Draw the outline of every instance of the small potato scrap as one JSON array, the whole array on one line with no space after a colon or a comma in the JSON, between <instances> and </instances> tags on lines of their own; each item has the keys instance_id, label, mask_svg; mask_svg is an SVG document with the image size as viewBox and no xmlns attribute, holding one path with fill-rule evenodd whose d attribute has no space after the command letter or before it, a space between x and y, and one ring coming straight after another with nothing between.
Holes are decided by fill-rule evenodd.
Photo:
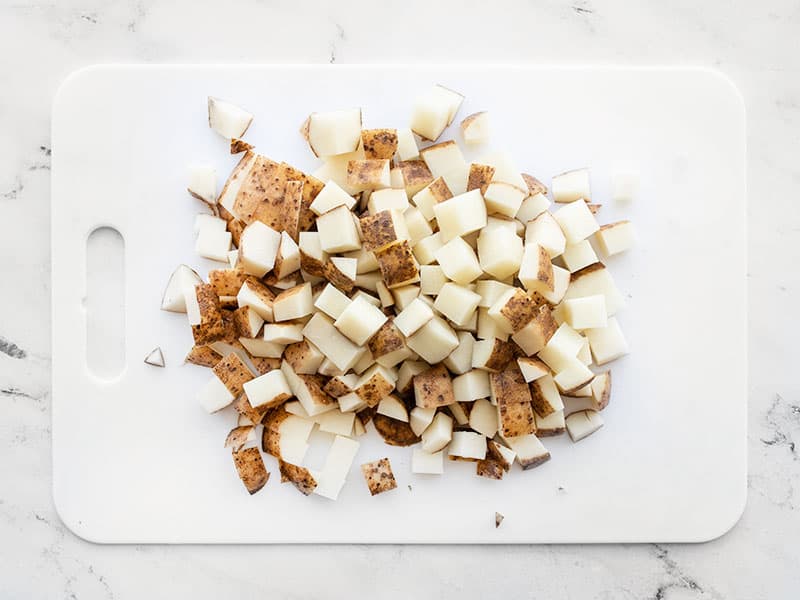
<instances>
[{"instance_id":1,"label":"small potato scrap","mask_svg":"<svg viewBox=\"0 0 800 600\"><path fill-rule=\"evenodd\" d=\"M299 492L306 496L310 495L313 492L317 485L315 478L311 475L310 471L304 467L291 464L280 459L278 460L281 477L281 483L291 482Z\"/></svg>"},{"instance_id":2,"label":"small potato scrap","mask_svg":"<svg viewBox=\"0 0 800 600\"><path fill-rule=\"evenodd\" d=\"M252 373L239 356L238 354L232 352L227 355L213 367L213 371L235 398L243 393L243 385L254 378Z\"/></svg>"},{"instance_id":3,"label":"small potato scrap","mask_svg":"<svg viewBox=\"0 0 800 600\"><path fill-rule=\"evenodd\" d=\"M390 462L388 458L382 458L382 459L361 465L361 470L371 495L374 496L397 488L397 484L391 468Z\"/></svg>"},{"instance_id":4,"label":"small potato scrap","mask_svg":"<svg viewBox=\"0 0 800 600\"><path fill-rule=\"evenodd\" d=\"M352 160L347 163L346 185L356 191L363 191L372 190L390 187L390 161L383 159L367 159L363 160Z\"/></svg>"},{"instance_id":5,"label":"small potato scrap","mask_svg":"<svg viewBox=\"0 0 800 600\"><path fill-rule=\"evenodd\" d=\"M230 143L230 154L234 155L252 150L254 147L253 145L248 143L243 140L236 138L231 138Z\"/></svg>"},{"instance_id":6,"label":"small potato scrap","mask_svg":"<svg viewBox=\"0 0 800 600\"><path fill-rule=\"evenodd\" d=\"M471 163L467 183L467 192L478 188L481 192L481 194L485 194L495 172L495 168L489 165L485 165L476 163Z\"/></svg>"},{"instance_id":7,"label":"small potato scrap","mask_svg":"<svg viewBox=\"0 0 800 600\"><path fill-rule=\"evenodd\" d=\"M440 364L414 376L413 383L416 405L422 408L430 408L450 405L456 402L453 387L453 383L450 374L444 365Z\"/></svg>"},{"instance_id":8,"label":"small potato scrap","mask_svg":"<svg viewBox=\"0 0 800 600\"><path fill-rule=\"evenodd\" d=\"M192 326L192 331L194 339L196 345L203 345L224 339L226 335L226 328L218 296L211 285L203 283L195 287L195 289L200 316L200 323Z\"/></svg>"},{"instance_id":9,"label":"small potato scrap","mask_svg":"<svg viewBox=\"0 0 800 600\"><path fill-rule=\"evenodd\" d=\"M225 447L229 447L232 448L232 452L237 452L242 449L243 446L249 442L255 441L255 427L252 425L243 425L235 428L230 431L225 442Z\"/></svg>"},{"instance_id":10,"label":"small potato scrap","mask_svg":"<svg viewBox=\"0 0 800 600\"><path fill-rule=\"evenodd\" d=\"M392 159L397 151L398 145L398 134L396 129L372 129L368 130L362 130L361 137L365 155L367 159Z\"/></svg>"},{"instance_id":11,"label":"small potato scrap","mask_svg":"<svg viewBox=\"0 0 800 600\"><path fill-rule=\"evenodd\" d=\"M419 281L419 265L412 251L408 240L395 242L375 252L377 258L384 283L390 289L399 287Z\"/></svg>"},{"instance_id":12,"label":"small potato scrap","mask_svg":"<svg viewBox=\"0 0 800 600\"><path fill-rule=\"evenodd\" d=\"M235 466L238 474L250 495L252 495L261 490L266 484L269 478L270 474L266 469L260 452L258 448L252 447L240 450L232 453Z\"/></svg>"},{"instance_id":13,"label":"small potato scrap","mask_svg":"<svg viewBox=\"0 0 800 600\"><path fill-rule=\"evenodd\" d=\"M421 438L414 433L409 424L375 412L372 420L376 429L386 443L390 445L403 447L413 445L420 442ZM362 411L356 414L361 418Z\"/></svg>"}]
</instances>

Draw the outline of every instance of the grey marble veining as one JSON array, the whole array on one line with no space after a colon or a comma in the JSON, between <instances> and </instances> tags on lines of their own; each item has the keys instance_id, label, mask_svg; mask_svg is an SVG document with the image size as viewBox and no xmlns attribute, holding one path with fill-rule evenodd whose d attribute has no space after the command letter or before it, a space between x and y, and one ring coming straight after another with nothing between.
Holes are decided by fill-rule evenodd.
<instances>
[{"instance_id":1,"label":"grey marble veining","mask_svg":"<svg viewBox=\"0 0 800 600\"><path fill-rule=\"evenodd\" d=\"M432 597L596 598L600 599L795 598L800 594L800 385L796 382L800 261L800 8L795 0L769 0L757 3L576 0L570 3L514 1L498 9L473 0L437 3L408 0L400 7L344 1L314 4L268 0L204 4L186 0L107 2L101 0L34 2L0 2L0 282L0 594L0 598L139 598L148 595L205 598L234 597L408 597L410 589ZM748 111L750 371L748 504L741 522L724 537L704 545L441 547L356 546L332 547L93 546L64 529L52 507L49 396L49 214L50 104L60 81L75 68L96 62L407 62L432 60L598 64L684 64L713 66L728 74L741 89ZM323 564L333 566L324 576L308 576Z\"/></svg>"}]
</instances>

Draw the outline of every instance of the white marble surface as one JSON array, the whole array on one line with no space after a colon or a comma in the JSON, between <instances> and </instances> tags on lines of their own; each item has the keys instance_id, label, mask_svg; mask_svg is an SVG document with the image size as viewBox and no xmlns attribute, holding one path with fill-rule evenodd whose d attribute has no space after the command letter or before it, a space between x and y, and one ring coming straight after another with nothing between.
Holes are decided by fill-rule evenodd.
<instances>
[{"instance_id":1,"label":"white marble surface","mask_svg":"<svg viewBox=\"0 0 800 600\"><path fill-rule=\"evenodd\" d=\"M234 597L358 597L407 598L412 591L429 597L624 598L796 598L800 591L800 419L800 392L795 373L800 325L794 309L800 304L800 29L800 7L795 0L767 0L760 2L639 2L580 0L573 2L509 2L503 10L470 0L451 2L358 3L351 0L315 4L272 0L228 2L226 10L196 1L151 2L147 0L112 3L95 0L34 3L6 0L0 2L0 260L2 271L0 318L0 598L138 598L147 595L205 598ZM741 522L724 537L705 545L451 547L331 546L247 547L94 546L75 537L61 525L51 503L49 364L49 155L50 103L60 81L74 68L100 62L401 62L418 61L516 61L576 64L682 64L715 66L730 76L742 90L748 109L750 355L749 501Z\"/></svg>"}]
</instances>

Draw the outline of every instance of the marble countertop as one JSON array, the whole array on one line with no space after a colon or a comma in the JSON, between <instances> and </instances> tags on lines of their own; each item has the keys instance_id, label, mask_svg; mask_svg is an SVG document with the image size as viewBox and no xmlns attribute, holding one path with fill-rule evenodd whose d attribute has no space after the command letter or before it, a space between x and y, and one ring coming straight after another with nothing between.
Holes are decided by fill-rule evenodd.
<instances>
[{"instance_id":1,"label":"marble countertop","mask_svg":"<svg viewBox=\"0 0 800 600\"><path fill-rule=\"evenodd\" d=\"M767 0L760 3L623 1L509 2L501 9L471 0L438 3L408 0L400 6L342 0L333 4L271 0L227 2L225 10L186 0L23 2L0 2L0 76L0 262L4 281L0 302L0 455L0 598L139 598L148 595L203 598L236 597L356 597L407 598L411 590L426 596L652 599L797 597L800 581L800 390L794 375L800 327L795 308L800 304L800 161L800 7L795 0ZM700 545L438 547L368 546L97 546L78 539L59 522L51 500L50 412L49 173L50 106L55 89L68 73L87 64L107 62L509 62L560 64L683 65L714 66L731 77L743 93L748 110L749 252L749 496L746 511L736 527L720 539ZM325 564L319 576L309 577L307 568Z\"/></svg>"}]
</instances>

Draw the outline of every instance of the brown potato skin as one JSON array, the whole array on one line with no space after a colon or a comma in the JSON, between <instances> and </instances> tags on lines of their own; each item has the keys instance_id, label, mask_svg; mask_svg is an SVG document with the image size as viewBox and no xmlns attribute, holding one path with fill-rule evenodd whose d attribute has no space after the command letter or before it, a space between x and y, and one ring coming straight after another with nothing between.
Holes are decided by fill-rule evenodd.
<instances>
[{"instance_id":1,"label":"brown potato skin","mask_svg":"<svg viewBox=\"0 0 800 600\"><path fill-rule=\"evenodd\" d=\"M528 189L529 195L533 196L539 193L547 195L548 189L541 181L529 174L525 173L521 173L521 177L522 177L526 184Z\"/></svg>"},{"instance_id":2,"label":"brown potato skin","mask_svg":"<svg viewBox=\"0 0 800 600\"><path fill-rule=\"evenodd\" d=\"M191 348L184 361L186 362L200 366L213 368L221 359L220 355L215 352L209 347L205 345L196 345Z\"/></svg>"},{"instance_id":3,"label":"brown potato skin","mask_svg":"<svg viewBox=\"0 0 800 600\"><path fill-rule=\"evenodd\" d=\"M513 437L536 433L536 426L531 402L524 402L520 403L514 402L515 403L499 404L499 410L500 422L502 435L505 437Z\"/></svg>"},{"instance_id":4,"label":"brown potato skin","mask_svg":"<svg viewBox=\"0 0 800 600\"><path fill-rule=\"evenodd\" d=\"M341 272L333 262L329 260L323 265L323 271L325 279L335 286L338 289L346 294L350 294L355 286L355 281L351 279L345 274Z\"/></svg>"},{"instance_id":5,"label":"brown potato skin","mask_svg":"<svg viewBox=\"0 0 800 600\"><path fill-rule=\"evenodd\" d=\"M302 181L304 184L302 188L302 195L298 221L298 227L299 231L311 231L315 226L316 220L316 216L310 209L310 205L325 185L321 180L309 175L286 163L281 163L288 181Z\"/></svg>"},{"instance_id":6,"label":"brown potato skin","mask_svg":"<svg viewBox=\"0 0 800 600\"><path fill-rule=\"evenodd\" d=\"M226 438L224 447L231 447L233 452L238 452L247 441L247 438L250 432L254 429L254 425L245 425L243 426L239 426L231 430Z\"/></svg>"},{"instance_id":7,"label":"brown potato skin","mask_svg":"<svg viewBox=\"0 0 800 600\"><path fill-rule=\"evenodd\" d=\"M374 424L376 429L386 443L390 445L403 447L412 445L420 442L421 438L415 435L411 429L409 424L401 421L396 420L381 414L375 413L373 419Z\"/></svg>"},{"instance_id":8,"label":"brown potato skin","mask_svg":"<svg viewBox=\"0 0 800 600\"><path fill-rule=\"evenodd\" d=\"M346 181L347 185L360 189L376 189L380 184L382 173L388 161L384 159L366 159L362 160L354 160L348 161L346 175Z\"/></svg>"},{"instance_id":9,"label":"brown potato skin","mask_svg":"<svg viewBox=\"0 0 800 600\"><path fill-rule=\"evenodd\" d=\"M259 375L263 375L273 370L279 369L281 365L281 359L277 358L259 357L252 357L251 355L250 360L255 367Z\"/></svg>"},{"instance_id":10,"label":"brown potato skin","mask_svg":"<svg viewBox=\"0 0 800 600\"><path fill-rule=\"evenodd\" d=\"M231 394L236 398L243 393L243 385L254 378L250 370L236 353L231 352L220 361L213 369L216 376L220 379Z\"/></svg>"},{"instance_id":11,"label":"brown potato skin","mask_svg":"<svg viewBox=\"0 0 800 600\"><path fill-rule=\"evenodd\" d=\"M384 323L378 331L368 342L368 346L372 354L375 359L405 347L405 342L402 335L393 323L393 316L389 316L388 320Z\"/></svg>"},{"instance_id":12,"label":"brown potato skin","mask_svg":"<svg viewBox=\"0 0 800 600\"><path fill-rule=\"evenodd\" d=\"M291 464L279 459L279 469L281 476L281 483L291 482L299 492L306 496L310 495L317 486L317 482L308 470L304 467Z\"/></svg>"},{"instance_id":13,"label":"brown potato skin","mask_svg":"<svg viewBox=\"0 0 800 600\"><path fill-rule=\"evenodd\" d=\"M384 210L372 215L363 216L359 220L362 236L363 245L366 250L373 251L379 250L398 240L397 233L395 229L392 213L388 210Z\"/></svg>"},{"instance_id":14,"label":"brown potato skin","mask_svg":"<svg viewBox=\"0 0 800 600\"><path fill-rule=\"evenodd\" d=\"M497 461L490 459L477 460L476 467L476 474L479 476L491 479L498 480L502 480L505 472L502 466Z\"/></svg>"},{"instance_id":15,"label":"brown potato skin","mask_svg":"<svg viewBox=\"0 0 800 600\"><path fill-rule=\"evenodd\" d=\"M234 155L252 150L254 147L253 145L248 143L243 140L236 138L232 138L230 142L230 154Z\"/></svg>"},{"instance_id":16,"label":"brown potato skin","mask_svg":"<svg viewBox=\"0 0 800 600\"><path fill-rule=\"evenodd\" d=\"M445 181L442 177L439 177L430 184L429 183L428 189L438 204L454 197L452 193Z\"/></svg>"},{"instance_id":17,"label":"brown potato skin","mask_svg":"<svg viewBox=\"0 0 800 600\"><path fill-rule=\"evenodd\" d=\"M490 385L499 406L510 404L525 403L531 401L531 391L521 372L515 362L511 366L502 372L490 374Z\"/></svg>"},{"instance_id":18,"label":"brown potato skin","mask_svg":"<svg viewBox=\"0 0 800 600\"><path fill-rule=\"evenodd\" d=\"M501 371L507 367L510 362L514 359L514 349L511 343L495 338L494 342L494 346L485 366L486 370L497 372Z\"/></svg>"},{"instance_id":19,"label":"brown potato skin","mask_svg":"<svg viewBox=\"0 0 800 600\"><path fill-rule=\"evenodd\" d=\"M254 423L260 423L265 414L269 410L265 407L253 408L250 404L246 395L242 394L234 400L233 404L232 404L235 410L249 419Z\"/></svg>"},{"instance_id":20,"label":"brown potato skin","mask_svg":"<svg viewBox=\"0 0 800 600\"><path fill-rule=\"evenodd\" d=\"M528 470L536 467L550 460L551 456L549 452L545 454L534 458L528 459L520 459L518 456L518 459L523 470Z\"/></svg>"},{"instance_id":21,"label":"brown potato skin","mask_svg":"<svg viewBox=\"0 0 800 600\"><path fill-rule=\"evenodd\" d=\"M597 410L602 410L607 407L610 401L612 384L612 379L611 372L612 371L608 370L601 374L606 375L606 384L602 391Z\"/></svg>"},{"instance_id":22,"label":"brown potato skin","mask_svg":"<svg viewBox=\"0 0 800 600\"><path fill-rule=\"evenodd\" d=\"M224 339L228 333L225 324L218 296L211 285L203 283L196 287L197 300L200 309L201 319L201 324L192 326L193 337L196 345L204 345Z\"/></svg>"},{"instance_id":23,"label":"brown potato skin","mask_svg":"<svg viewBox=\"0 0 800 600\"><path fill-rule=\"evenodd\" d=\"M248 276L245 272L232 269L215 269L208 272L209 283L219 296L236 296L241 286Z\"/></svg>"},{"instance_id":24,"label":"brown potato skin","mask_svg":"<svg viewBox=\"0 0 800 600\"><path fill-rule=\"evenodd\" d=\"M258 448L252 447L232 453L235 466L238 474L250 495L252 495L261 490L266 484L270 475L267 471Z\"/></svg>"},{"instance_id":25,"label":"brown potato skin","mask_svg":"<svg viewBox=\"0 0 800 600\"><path fill-rule=\"evenodd\" d=\"M495 172L495 168L491 166L476 163L472 163L470 167L467 186L467 192L476 189L480 189L481 194L485 194Z\"/></svg>"},{"instance_id":26,"label":"brown potato skin","mask_svg":"<svg viewBox=\"0 0 800 600\"><path fill-rule=\"evenodd\" d=\"M401 169L406 189L410 196L433 182L434 180L433 176L424 160L418 159L401 161L396 165Z\"/></svg>"},{"instance_id":27,"label":"brown potato skin","mask_svg":"<svg viewBox=\"0 0 800 600\"><path fill-rule=\"evenodd\" d=\"M375 252L383 280L386 286L391 289L416 281L419 276L419 266L414 256L410 245L407 239L399 242L395 242Z\"/></svg>"},{"instance_id":28,"label":"brown potato skin","mask_svg":"<svg viewBox=\"0 0 800 600\"><path fill-rule=\"evenodd\" d=\"M518 332L534 318L536 311L536 304L532 298L521 289L517 289L515 293L506 303L501 309L501 314L508 320L511 325L513 334Z\"/></svg>"},{"instance_id":29,"label":"brown potato skin","mask_svg":"<svg viewBox=\"0 0 800 600\"><path fill-rule=\"evenodd\" d=\"M545 397L541 390L540 383L538 379L530 383L531 400L532 405L536 413L542 417L546 417L555 412L555 408Z\"/></svg>"},{"instance_id":30,"label":"brown potato skin","mask_svg":"<svg viewBox=\"0 0 800 600\"><path fill-rule=\"evenodd\" d=\"M397 484L391 468L390 462L388 458L382 458L382 459L361 465L361 470L370 493L373 496L392 490L397 488Z\"/></svg>"},{"instance_id":31,"label":"brown potato skin","mask_svg":"<svg viewBox=\"0 0 800 600\"><path fill-rule=\"evenodd\" d=\"M438 364L423 372L414 376L413 383L416 405L422 408L426 408L446 406L456 402L453 388L452 379L446 367L442 364Z\"/></svg>"},{"instance_id":32,"label":"brown potato skin","mask_svg":"<svg viewBox=\"0 0 800 600\"><path fill-rule=\"evenodd\" d=\"M388 381L379 373L375 373L370 379L354 390L357 396L363 400L369 407L375 407L384 398L389 395L394 388L394 383Z\"/></svg>"},{"instance_id":33,"label":"brown potato skin","mask_svg":"<svg viewBox=\"0 0 800 600\"><path fill-rule=\"evenodd\" d=\"M361 137L366 158L369 159L392 159L396 152L398 144L398 138L396 129L371 129L367 130L362 130Z\"/></svg>"}]
</instances>

